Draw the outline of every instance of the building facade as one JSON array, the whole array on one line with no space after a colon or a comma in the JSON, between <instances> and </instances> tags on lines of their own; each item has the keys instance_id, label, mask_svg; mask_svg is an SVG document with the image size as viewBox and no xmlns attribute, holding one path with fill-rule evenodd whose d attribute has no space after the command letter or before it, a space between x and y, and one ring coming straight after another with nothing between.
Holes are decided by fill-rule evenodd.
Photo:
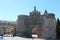
<instances>
[{"instance_id":1,"label":"building facade","mask_svg":"<svg viewBox=\"0 0 60 40\"><path fill-rule=\"evenodd\" d=\"M55 15L52 13L48 13L46 9L43 15L41 15L41 13L36 10L36 7L34 7L34 9L31 13L30 11L30 15L19 15L17 21L16 34L16 36L27 37L31 38L32 36L32 30L33 28L37 28L37 34L39 38L56 38L56 22Z\"/></svg>"},{"instance_id":2,"label":"building facade","mask_svg":"<svg viewBox=\"0 0 60 40\"><path fill-rule=\"evenodd\" d=\"M12 21L6 21L0 20L0 35L4 35L3 36L6 34L12 34L13 35L16 25L16 22Z\"/></svg>"}]
</instances>

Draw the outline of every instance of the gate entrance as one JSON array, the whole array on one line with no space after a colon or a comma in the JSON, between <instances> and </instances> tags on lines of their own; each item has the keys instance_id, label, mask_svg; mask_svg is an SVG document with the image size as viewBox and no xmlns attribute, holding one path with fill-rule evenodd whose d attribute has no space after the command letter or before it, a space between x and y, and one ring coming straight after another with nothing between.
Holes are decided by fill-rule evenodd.
<instances>
[{"instance_id":1,"label":"gate entrance","mask_svg":"<svg viewBox=\"0 0 60 40\"><path fill-rule=\"evenodd\" d=\"M38 37L38 28L35 26L33 26L32 29L32 37Z\"/></svg>"}]
</instances>

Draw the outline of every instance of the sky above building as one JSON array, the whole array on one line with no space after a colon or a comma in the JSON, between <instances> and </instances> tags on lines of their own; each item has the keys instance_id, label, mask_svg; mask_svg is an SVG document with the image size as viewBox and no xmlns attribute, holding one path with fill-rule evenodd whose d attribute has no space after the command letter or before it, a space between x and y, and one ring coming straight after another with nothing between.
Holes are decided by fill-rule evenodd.
<instances>
[{"instance_id":1,"label":"sky above building","mask_svg":"<svg viewBox=\"0 0 60 40\"><path fill-rule=\"evenodd\" d=\"M56 18L60 18L60 0L0 0L0 20L7 20L12 21L16 21L18 17L18 15L29 15L29 12L33 11L34 7L35 5L36 7L36 9L42 13L40 14L43 14L45 10L45 9L50 13L54 13Z\"/></svg>"}]
</instances>

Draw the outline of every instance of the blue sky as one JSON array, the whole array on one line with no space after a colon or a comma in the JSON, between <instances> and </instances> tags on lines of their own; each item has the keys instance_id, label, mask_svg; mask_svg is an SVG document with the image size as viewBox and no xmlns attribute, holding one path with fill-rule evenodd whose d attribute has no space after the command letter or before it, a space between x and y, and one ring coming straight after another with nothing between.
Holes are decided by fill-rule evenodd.
<instances>
[{"instance_id":1,"label":"blue sky","mask_svg":"<svg viewBox=\"0 0 60 40\"><path fill-rule=\"evenodd\" d=\"M45 9L47 9L47 11L55 14L56 18L60 18L60 0L0 0L0 20L4 20L15 21L17 20L18 15L29 15L29 12L33 11L34 7L35 5L36 7L36 9L42 13L40 14L43 14Z\"/></svg>"}]
</instances>

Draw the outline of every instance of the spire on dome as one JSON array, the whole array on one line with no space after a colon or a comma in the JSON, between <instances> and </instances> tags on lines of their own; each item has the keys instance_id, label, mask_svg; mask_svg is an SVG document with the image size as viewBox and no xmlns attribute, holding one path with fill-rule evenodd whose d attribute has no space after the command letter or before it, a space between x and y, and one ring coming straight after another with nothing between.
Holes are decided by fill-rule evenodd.
<instances>
[{"instance_id":1,"label":"spire on dome","mask_svg":"<svg viewBox=\"0 0 60 40\"><path fill-rule=\"evenodd\" d=\"M36 11L36 6L34 6L34 11Z\"/></svg>"},{"instance_id":2,"label":"spire on dome","mask_svg":"<svg viewBox=\"0 0 60 40\"><path fill-rule=\"evenodd\" d=\"M46 9L44 13L48 13Z\"/></svg>"}]
</instances>

